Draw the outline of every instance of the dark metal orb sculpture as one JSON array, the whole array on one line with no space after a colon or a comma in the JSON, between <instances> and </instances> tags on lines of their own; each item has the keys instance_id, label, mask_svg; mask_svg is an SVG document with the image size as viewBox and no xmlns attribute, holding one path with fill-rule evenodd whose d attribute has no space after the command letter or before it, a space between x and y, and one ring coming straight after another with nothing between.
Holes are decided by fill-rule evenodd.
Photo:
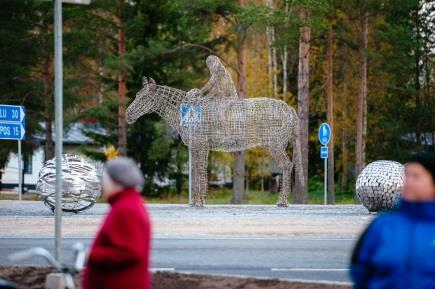
<instances>
[{"instance_id":1,"label":"dark metal orb sculpture","mask_svg":"<svg viewBox=\"0 0 435 289\"><path fill-rule=\"evenodd\" d=\"M396 204L398 197L402 196L404 179L404 166L398 162L382 160L373 162L367 165L358 177L356 183L356 193L358 198L365 207L371 212L376 212L392 208Z\"/></svg>"},{"instance_id":2,"label":"dark metal orb sculpture","mask_svg":"<svg viewBox=\"0 0 435 289\"><path fill-rule=\"evenodd\" d=\"M88 209L93 206L97 199L100 197L101 191L100 181L95 167L83 158L79 156L71 154L64 154L62 158L62 211L76 213ZM56 171L55 157L45 163L40 172L36 187L36 191L40 194L41 198L46 206L53 211L55 210L55 193Z\"/></svg>"}]
</instances>

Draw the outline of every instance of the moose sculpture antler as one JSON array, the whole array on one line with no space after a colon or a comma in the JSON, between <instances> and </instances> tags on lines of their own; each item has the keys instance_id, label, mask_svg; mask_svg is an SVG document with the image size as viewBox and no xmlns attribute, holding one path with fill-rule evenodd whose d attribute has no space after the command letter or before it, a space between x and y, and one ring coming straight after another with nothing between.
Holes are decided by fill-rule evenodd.
<instances>
[{"instance_id":1,"label":"moose sculpture antler","mask_svg":"<svg viewBox=\"0 0 435 289\"><path fill-rule=\"evenodd\" d=\"M154 80L144 78L143 87L137 94L135 99L129 106L127 110L127 122L131 124L141 116L147 113L156 112L172 127L179 133L183 142L190 147L192 154L192 206L204 206L207 190L207 164L209 150L232 152L258 147L266 149L283 172L281 191L277 204L279 206L287 206L287 200L290 189L290 183L293 165L298 168L297 176L302 184L304 180L301 165L301 152L299 134L299 119L294 109L290 107L283 101L269 98L255 98L239 99L230 75L217 56L209 56L206 62L211 74L210 81L201 89L193 89L188 92L173 88L156 84ZM193 125L185 125L183 112L185 107L192 116ZM293 162L289 157L286 150L289 143L293 148Z\"/></svg>"}]
</instances>

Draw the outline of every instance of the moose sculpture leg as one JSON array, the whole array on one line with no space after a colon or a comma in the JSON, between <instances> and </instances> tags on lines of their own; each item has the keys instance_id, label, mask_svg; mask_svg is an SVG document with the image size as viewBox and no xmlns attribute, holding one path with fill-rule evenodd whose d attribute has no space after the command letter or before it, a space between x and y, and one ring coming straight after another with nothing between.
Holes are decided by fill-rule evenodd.
<instances>
[{"instance_id":1,"label":"moose sculpture leg","mask_svg":"<svg viewBox=\"0 0 435 289\"><path fill-rule=\"evenodd\" d=\"M292 163L287 153L285 148L279 147L270 147L268 149L273 159L277 165L282 171L282 184L280 193L279 198L277 202L277 206L280 206L284 207L288 206L288 197L290 190L291 179L292 167Z\"/></svg>"},{"instance_id":2,"label":"moose sculpture leg","mask_svg":"<svg viewBox=\"0 0 435 289\"><path fill-rule=\"evenodd\" d=\"M207 193L208 182L207 179L208 152L208 146L201 144L193 144L192 147L192 199L190 205L194 207L200 207L204 206Z\"/></svg>"}]
</instances>

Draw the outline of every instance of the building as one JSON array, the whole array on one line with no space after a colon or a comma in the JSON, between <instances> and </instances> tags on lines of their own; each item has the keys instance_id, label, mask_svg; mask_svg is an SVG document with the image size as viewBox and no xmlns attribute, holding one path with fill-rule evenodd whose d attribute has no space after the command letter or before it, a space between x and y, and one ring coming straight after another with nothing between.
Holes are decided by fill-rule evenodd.
<instances>
[{"instance_id":1,"label":"building","mask_svg":"<svg viewBox=\"0 0 435 289\"><path fill-rule=\"evenodd\" d=\"M30 190L34 190L38 180L38 176L44 162L44 146L45 138L43 134L38 134L32 137L39 145L31 154L26 154L23 158L23 191ZM91 146L95 145L92 139L87 136L84 131L90 131L103 133L103 129L94 125L85 125L79 122L76 122L69 126L65 131L63 141L63 152L68 153L82 155L81 148L84 145ZM1 178L2 189L13 189L18 187L18 157L16 153L10 153L7 164L3 170ZM103 165L99 162L93 161L98 170ZM53 128L53 139L55 139L55 131Z\"/></svg>"}]
</instances>

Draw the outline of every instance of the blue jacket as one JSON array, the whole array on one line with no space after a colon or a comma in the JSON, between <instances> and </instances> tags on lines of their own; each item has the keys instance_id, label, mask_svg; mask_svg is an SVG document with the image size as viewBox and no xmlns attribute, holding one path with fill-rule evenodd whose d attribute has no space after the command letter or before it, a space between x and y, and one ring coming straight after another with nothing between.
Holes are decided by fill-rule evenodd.
<instances>
[{"instance_id":1,"label":"blue jacket","mask_svg":"<svg viewBox=\"0 0 435 289\"><path fill-rule=\"evenodd\" d=\"M435 288L435 201L429 202L409 202L401 199L396 209L392 211L380 214L368 227L357 243L352 256L350 273L356 289L424 289Z\"/></svg>"}]
</instances>

